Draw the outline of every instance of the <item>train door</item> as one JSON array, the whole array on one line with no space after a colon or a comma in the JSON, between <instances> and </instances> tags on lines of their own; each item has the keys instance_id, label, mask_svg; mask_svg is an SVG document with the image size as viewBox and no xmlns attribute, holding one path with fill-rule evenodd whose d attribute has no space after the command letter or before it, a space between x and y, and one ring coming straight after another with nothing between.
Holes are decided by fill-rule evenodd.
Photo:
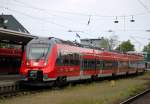
<instances>
[{"instance_id":1,"label":"train door","mask_svg":"<svg viewBox=\"0 0 150 104\"><path fill-rule=\"evenodd\" d=\"M103 62L100 58L96 58L96 69L95 69L98 76L101 76L103 67Z\"/></svg>"},{"instance_id":2,"label":"train door","mask_svg":"<svg viewBox=\"0 0 150 104\"><path fill-rule=\"evenodd\" d=\"M118 70L118 66L119 62L116 60L113 61L113 65L112 74L115 75L116 75L116 74Z\"/></svg>"},{"instance_id":3,"label":"train door","mask_svg":"<svg viewBox=\"0 0 150 104\"><path fill-rule=\"evenodd\" d=\"M81 79L86 79L91 78L91 76L96 74L96 60L93 56L89 55L81 55L81 57L80 61L81 59L80 63L81 67L79 68L81 69L80 73Z\"/></svg>"},{"instance_id":4,"label":"train door","mask_svg":"<svg viewBox=\"0 0 150 104\"><path fill-rule=\"evenodd\" d=\"M103 74L102 76L111 76L113 71L113 61L111 60L104 60L103 63L102 75Z\"/></svg>"},{"instance_id":5,"label":"train door","mask_svg":"<svg viewBox=\"0 0 150 104\"><path fill-rule=\"evenodd\" d=\"M80 54L80 76L84 75L83 74L84 65L83 56L84 55Z\"/></svg>"}]
</instances>

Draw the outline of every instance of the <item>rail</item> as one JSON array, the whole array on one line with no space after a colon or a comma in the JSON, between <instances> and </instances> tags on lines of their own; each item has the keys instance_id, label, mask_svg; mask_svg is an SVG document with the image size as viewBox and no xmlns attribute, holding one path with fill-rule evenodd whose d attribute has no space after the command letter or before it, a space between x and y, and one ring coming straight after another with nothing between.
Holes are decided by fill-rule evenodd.
<instances>
[{"instance_id":1,"label":"rail","mask_svg":"<svg viewBox=\"0 0 150 104\"><path fill-rule=\"evenodd\" d=\"M124 101L118 104L129 104L141 97L147 94L148 93L150 93L150 87L149 89L142 91L144 92L139 93L132 97L131 97Z\"/></svg>"}]
</instances>

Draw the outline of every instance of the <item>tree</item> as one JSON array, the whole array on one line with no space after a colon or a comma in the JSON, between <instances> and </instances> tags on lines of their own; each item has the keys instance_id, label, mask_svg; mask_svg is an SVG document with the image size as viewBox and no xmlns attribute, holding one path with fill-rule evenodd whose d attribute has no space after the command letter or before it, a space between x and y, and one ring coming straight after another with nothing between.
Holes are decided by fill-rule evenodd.
<instances>
[{"instance_id":1,"label":"tree","mask_svg":"<svg viewBox=\"0 0 150 104\"><path fill-rule=\"evenodd\" d=\"M150 42L148 45L144 46L143 51L144 52L150 53Z\"/></svg>"},{"instance_id":2,"label":"tree","mask_svg":"<svg viewBox=\"0 0 150 104\"><path fill-rule=\"evenodd\" d=\"M123 42L115 49L122 52L134 51L135 49L134 50L134 45L129 41L131 40L128 40Z\"/></svg>"}]
</instances>

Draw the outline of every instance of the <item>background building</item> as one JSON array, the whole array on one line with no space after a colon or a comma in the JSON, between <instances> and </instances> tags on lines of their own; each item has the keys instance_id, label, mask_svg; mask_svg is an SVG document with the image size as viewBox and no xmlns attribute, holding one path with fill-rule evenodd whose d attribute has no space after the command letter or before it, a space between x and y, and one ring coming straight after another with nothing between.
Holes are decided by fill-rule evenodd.
<instances>
[{"instance_id":1,"label":"background building","mask_svg":"<svg viewBox=\"0 0 150 104\"><path fill-rule=\"evenodd\" d=\"M102 36L101 38L93 39L81 39L81 44L88 45L100 48L103 48L107 50L109 49L109 43L106 38L105 40Z\"/></svg>"}]
</instances>

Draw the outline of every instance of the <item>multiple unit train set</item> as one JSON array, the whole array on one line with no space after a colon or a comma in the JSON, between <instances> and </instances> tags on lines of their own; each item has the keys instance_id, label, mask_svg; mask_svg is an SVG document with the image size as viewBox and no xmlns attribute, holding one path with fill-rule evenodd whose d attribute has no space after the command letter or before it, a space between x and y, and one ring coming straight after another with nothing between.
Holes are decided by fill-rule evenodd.
<instances>
[{"instance_id":1,"label":"multiple unit train set","mask_svg":"<svg viewBox=\"0 0 150 104\"><path fill-rule=\"evenodd\" d=\"M26 82L35 83L33 84L39 83L46 84L44 83L51 82L64 83L69 81L87 79L96 79L100 77L111 76L126 75L143 72L145 68L144 58L142 55L136 54L129 54L113 52L106 51L93 47L70 42L61 40L56 38L37 38L32 40L28 43L23 56L20 72L23 81Z\"/></svg>"}]
</instances>

